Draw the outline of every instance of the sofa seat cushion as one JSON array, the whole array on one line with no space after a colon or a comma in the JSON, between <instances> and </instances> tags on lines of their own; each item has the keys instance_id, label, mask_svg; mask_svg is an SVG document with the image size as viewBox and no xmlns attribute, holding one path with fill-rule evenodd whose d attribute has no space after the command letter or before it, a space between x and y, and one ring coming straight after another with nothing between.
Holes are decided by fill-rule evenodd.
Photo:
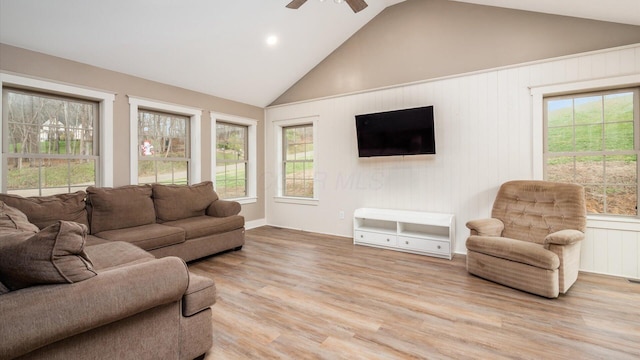
<instances>
[{"instance_id":1,"label":"sofa seat cushion","mask_svg":"<svg viewBox=\"0 0 640 360\"><path fill-rule=\"evenodd\" d=\"M55 224L60 220L71 221L83 224L89 226L85 200L87 194L83 191L79 191L69 194L61 194L48 196L22 197L18 195L6 194L0 194L0 200L12 207L16 208L24 213L32 224L36 225L39 229L43 229L48 226Z\"/></svg>"},{"instance_id":2,"label":"sofa seat cushion","mask_svg":"<svg viewBox=\"0 0 640 360\"><path fill-rule=\"evenodd\" d=\"M112 242L112 241L92 235L88 234L86 237L85 243L85 247L89 247L100 244Z\"/></svg>"},{"instance_id":3,"label":"sofa seat cushion","mask_svg":"<svg viewBox=\"0 0 640 360\"><path fill-rule=\"evenodd\" d=\"M201 183L192 185L172 185L152 184L154 205L158 222L162 222L173 221L186 218L204 215L206 210L212 202L219 198L213 189L213 184L210 180Z\"/></svg>"},{"instance_id":4,"label":"sofa seat cushion","mask_svg":"<svg viewBox=\"0 0 640 360\"><path fill-rule=\"evenodd\" d=\"M79 223L64 221L60 221L34 234L33 232L12 233L0 238L0 279L7 288L14 290L41 284L74 283L89 279L97 274L84 250L87 227Z\"/></svg>"},{"instance_id":5,"label":"sofa seat cushion","mask_svg":"<svg viewBox=\"0 0 640 360\"><path fill-rule=\"evenodd\" d=\"M162 224L164 225L179 228L185 231L187 240L226 232L238 229L244 227L244 217L238 215L221 218L214 217L203 215L174 221L166 222Z\"/></svg>"},{"instance_id":6,"label":"sofa seat cushion","mask_svg":"<svg viewBox=\"0 0 640 360\"><path fill-rule=\"evenodd\" d=\"M21 211L6 204L2 201L0 201L0 230L17 230L16 232L26 231L34 233L40 230L37 226L29 222L27 216Z\"/></svg>"},{"instance_id":7,"label":"sofa seat cushion","mask_svg":"<svg viewBox=\"0 0 640 360\"><path fill-rule=\"evenodd\" d=\"M192 273L190 273L189 280L189 285L183 297L183 316L191 316L209 307L215 303L216 299L216 289L214 281L212 279Z\"/></svg>"},{"instance_id":8,"label":"sofa seat cushion","mask_svg":"<svg viewBox=\"0 0 640 360\"><path fill-rule=\"evenodd\" d=\"M502 237L483 236L473 235L468 238L466 244L467 249L473 251L496 257L550 270L554 270L559 268L560 262L558 256L554 253L544 248L544 246L536 243L508 238Z\"/></svg>"},{"instance_id":9,"label":"sofa seat cushion","mask_svg":"<svg viewBox=\"0 0 640 360\"><path fill-rule=\"evenodd\" d=\"M92 186L87 188L87 198L89 207L90 225L91 234L97 234L105 231L132 227L156 223L155 222L156 215L152 198L152 189L150 185L130 185L115 188L97 187Z\"/></svg>"},{"instance_id":10,"label":"sofa seat cushion","mask_svg":"<svg viewBox=\"0 0 640 360\"><path fill-rule=\"evenodd\" d=\"M146 251L130 243L122 241L107 241L107 242L91 246L86 246L85 251L92 261L94 269L99 273L119 267L153 260L155 257Z\"/></svg>"},{"instance_id":11,"label":"sofa seat cushion","mask_svg":"<svg viewBox=\"0 0 640 360\"><path fill-rule=\"evenodd\" d=\"M150 224L139 226L119 229L100 232L95 234L95 236L113 241L124 241L135 245L145 250L150 250L181 243L185 241L185 232L183 229L159 224Z\"/></svg>"}]
</instances>

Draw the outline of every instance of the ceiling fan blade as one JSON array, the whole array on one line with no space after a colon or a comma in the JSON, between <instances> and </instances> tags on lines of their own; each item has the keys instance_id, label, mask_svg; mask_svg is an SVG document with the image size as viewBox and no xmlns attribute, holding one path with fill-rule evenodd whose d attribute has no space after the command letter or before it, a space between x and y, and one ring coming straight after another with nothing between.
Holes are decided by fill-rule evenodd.
<instances>
[{"instance_id":1,"label":"ceiling fan blade","mask_svg":"<svg viewBox=\"0 0 640 360\"><path fill-rule=\"evenodd\" d=\"M304 4L307 0L294 0L285 6L288 8L293 9L297 9Z\"/></svg>"},{"instance_id":2,"label":"ceiling fan blade","mask_svg":"<svg viewBox=\"0 0 640 360\"><path fill-rule=\"evenodd\" d=\"M362 10L364 9L369 5L363 0L345 0L354 12L355 13L357 13Z\"/></svg>"}]
</instances>

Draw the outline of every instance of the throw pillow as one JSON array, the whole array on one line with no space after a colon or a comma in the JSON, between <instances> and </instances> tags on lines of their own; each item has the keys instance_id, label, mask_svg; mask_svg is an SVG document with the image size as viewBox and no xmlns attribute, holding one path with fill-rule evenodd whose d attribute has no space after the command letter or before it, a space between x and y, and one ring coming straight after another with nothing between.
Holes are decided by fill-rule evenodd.
<instances>
[{"instance_id":1,"label":"throw pillow","mask_svg":"<svg viewBox=\"0 0 640 360\"><path fill-rule=\"evenodd\" d=\"M213 189L213 184L210 180L201 183L192 185L169 185L153 184L153 198L156 212L156 216L160 222L173 221L191 217L204 215L208 206L214 201L219 198Z\"/></svg>"},{"instance_id":2,"label":"throw pillow","mask_svg":"<svg viewBox=\"0 0 640 360\"><path fill-rule=\"evenodd\" d=\"M129 185L114 188L98 187L91 187L87 188L87 199L90 206L90 217L91 233L94 234L109 230L119 229L155 223L156 216L152 196L152 189L150 185Z\"/></svg>"},{"instance_id":3,"label":"throw pillow","mask_svg":"<svg viewBox=\"0 0 640 360\"><path fill-rule=\"evenodd\" d=\"M5 229L15 229L19 230L32 232L34 233L39 231L39 228L35 225L30 223L26 215L21 211L6 204L2 201L0 201L0 230Z\"/></svg>"},{"instance_id":4,"label":"throw pillow","mask_svg":"<svg viewBox=\"0 0 640 360\"><path fill-rule=\"evenodd\" d=\"M87 227L82 224L66 221L60 221L35 234L24 232L4 236L0 242L0 281L10 290L16 290L34 285L61 283L73 283L85 280L96 275L91 262L84 252L84 247Z\"/></svg>"},{"instance_id":5,"label":"throw pillow","mask_svg":"<svg viewBox=\"0 0 640 360\"><path fill-rule=\"evenodd\" d=\"M26 214L30 222L41 229L56 223L59 220L71 221L89 225L85 203L86 193L83 191L78 191L74 193L45 196L25 197L9 194L0 194L0 200L12 207L16 208Z\"/></svg>"}]
</instances>

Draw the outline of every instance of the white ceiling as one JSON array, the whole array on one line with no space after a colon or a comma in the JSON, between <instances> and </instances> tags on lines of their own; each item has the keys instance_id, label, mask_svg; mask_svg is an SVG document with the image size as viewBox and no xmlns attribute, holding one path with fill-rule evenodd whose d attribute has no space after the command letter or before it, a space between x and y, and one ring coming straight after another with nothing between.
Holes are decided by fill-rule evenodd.
<instances>
[{"instance_id":1,"label":"white ceiling","mask_svg":"<svg viewBox=\"0 0 640 360\"><path fill-rule=\"evenodd\" d=\"M166 0L0 0L0 42L216 96L262 107L268 105L386 7L404 0L368 0L369 7L355 15L346 4L337 5L330 1L310 0L298 10L284 8L290 0L190 0L186 1ZM640 25L640 0L454 0L466 2ZM268 35L276 35L280 39L275 46L268 46L265 41Z\"/></svg>"}]
</instances>

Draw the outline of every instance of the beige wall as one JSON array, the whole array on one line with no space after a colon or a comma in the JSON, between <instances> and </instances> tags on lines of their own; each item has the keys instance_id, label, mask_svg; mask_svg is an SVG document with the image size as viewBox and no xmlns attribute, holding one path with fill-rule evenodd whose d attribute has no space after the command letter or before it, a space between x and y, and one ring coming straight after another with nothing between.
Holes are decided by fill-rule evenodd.
<instances>
[{"instance_id":1,"label":"beige wall","mask_svg":"<svg viewBox=\"0 0 640 360\"><path fill-rule=\"evenodd\" d=\"M211 133L212 129L209 111L228 114L258 120L258 161L257 166L258 174L264 174L264 160L262 156L264 124L264 109L216 97L107 70L3 44L0 44L0 70L28 76L116 93L114 105L114 137L113 141L114 157L114 186L129 184L130 175L129 170L130 149L129 138L129 110L128 95L190 107L202 109L202 163L195 166L201 166L202 180L211 180ZM258 175L258 203L243 205L243 214L247 221L265 219L264 208L263 177Z\"/></svg>"},{"instance_id":2,"label":"beige wall","mask_svg":"<svg viewBox=\"0 0 640 360\"><path fill-rule=\"evenodd\" d=\"M640 43L640 26L626 25L456 2L441 0L409 0L387 8L271 104L281 104L401 84L515 64L631 44Z\"/></svg>"}]
</instances>

